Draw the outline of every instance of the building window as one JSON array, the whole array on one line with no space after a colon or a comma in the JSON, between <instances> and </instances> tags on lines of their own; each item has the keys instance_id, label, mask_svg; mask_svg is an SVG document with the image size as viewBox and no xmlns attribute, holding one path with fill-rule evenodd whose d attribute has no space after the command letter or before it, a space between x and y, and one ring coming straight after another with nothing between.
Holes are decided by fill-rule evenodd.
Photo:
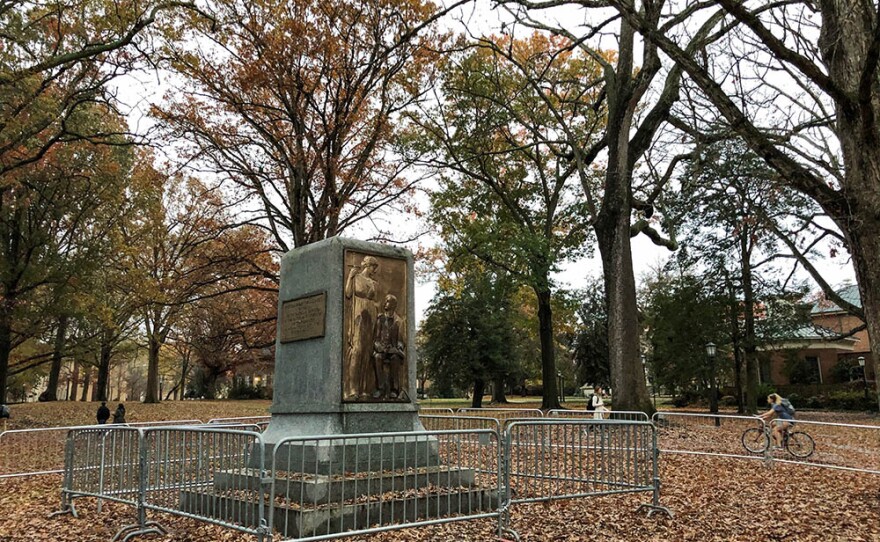
<instances>
[{"instance_id":1,"label":"building window","mask_svg":"<svg viewBox=\"0 0 880 542\"><path fill-rule=\"evenodd\" d=\"M816 356L806 356L805 361L806 369L809 383L822 383L820 364L819 366L819 358Z\"/></svg>"},{"instance_id":2,"label":"building window","mask_svg":"<svg viewBox=\"0 0 880 542\"><path fill-rule=\"evenodd\" d=\"M759 360L759 373L760 383L765 384L771 384L771 363L766 360Z\"/></svg>"}]
</instances>

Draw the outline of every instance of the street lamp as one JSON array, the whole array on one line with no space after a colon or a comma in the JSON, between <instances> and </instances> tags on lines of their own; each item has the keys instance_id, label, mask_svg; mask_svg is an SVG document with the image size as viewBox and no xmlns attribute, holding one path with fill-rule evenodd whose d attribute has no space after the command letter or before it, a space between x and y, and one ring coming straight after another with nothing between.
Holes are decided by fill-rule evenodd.
<instances>
[{"instance_id":1,"label":"street lamp","mask_svg":"<svg viewBox=\"0 0 880 542\"><path fill-rule=\"evenodd\" d=\"M706 354L709 359L710 375L710 412L714 414L718 414L718 403L717 388L716 369L715 358L717 351L717 346L712 342L710 342L705 345ZM720 419L716 417L715 420L715 425L720 427Z\"/></svg>"},{"instance_id":2,"label":"street lamp","mask_svg":"<svg viewBox=\"0 0 880 542\"><path fill-rule=\"evenodd\" d=\"M864 356L858 356L858 363L862 370L863 381L864 385L864 396L867 401L868 397L868 386L866 372L866 361Z\"/></svg>"}]
</instances>

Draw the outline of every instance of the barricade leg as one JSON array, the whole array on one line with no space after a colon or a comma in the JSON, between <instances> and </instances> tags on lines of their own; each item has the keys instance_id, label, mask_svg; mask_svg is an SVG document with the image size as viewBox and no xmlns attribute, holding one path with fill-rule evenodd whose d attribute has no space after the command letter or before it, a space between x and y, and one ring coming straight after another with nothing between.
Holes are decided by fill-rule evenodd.
<instances>
[{"instance_id":1,"label":"barricade leg","mask_svg":"<svg viewBox=\"0 0 880 542\"><path fill-rule=\"evenodd\" d=\"M74 503L70 493L72 488L73 442L68 436L65 445L65 465L64 478L62 486L60 509L49 514L48 519L60 515L71 514L74 518L78 518Z\"/></svg>"},{"instance_id":2,"label":"barricade leg","mask_svg":"<svg viewBox=\"0 0 880 542\"><path fill-rule=\"evenodd\" d=\"M129 525L122 527L113 538L110 542L116 542L126 532L121 542L127 542L135 537L148 534L164 535L168 532L157 522L148 520L145 507L147 484L148 452L145 440L145 436L142 432L138 437L139 457L139 469L138 473L139 490L138 495L137 512L138 520L137 524Z\"/></svg>"},{"instance_id":3,"label":"barricade leg","mask_svg":"<svg viewBox=\"0 0 880 542\"><path fill-rule=\"evenodd\" d=\"M647 514L649 518L655 513L662 513L671 519L673 516L672 512L667 508L660 504L660 499L661 481L659 475L659 451L656 428L652 429L652 457L653 483L652 502L649 504L643 504L638 507L637 511L644 509L648 510Z\"/></svg>"}]
</instances>

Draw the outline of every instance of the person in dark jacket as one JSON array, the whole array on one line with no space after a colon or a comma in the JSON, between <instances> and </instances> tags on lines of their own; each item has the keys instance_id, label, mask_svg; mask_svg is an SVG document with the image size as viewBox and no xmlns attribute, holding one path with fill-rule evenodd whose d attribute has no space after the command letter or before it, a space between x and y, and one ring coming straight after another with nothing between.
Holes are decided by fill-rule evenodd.
<instances>
[{"instance_id":1,"label":"person in dark jacket","mask_svg":"<svg viewBox=\"0 0 880 542\"><path fill-rule=\"evenodd\" d=\"M126 423L125 416L125 409L124 404L120 403L115 411L113 415L113 424L122 424Z\"/></svg>"},{"instance_id":2,"label":"person in dark jacket","mask_svg":"<svg viewBox=\"0 0 880 542\"><path fill-rule=\"evenodd\" d=\"M106 424L110 416L110 409L106 406L106 402L103 400L97 410L96 417L98 424Z\"/></svg>"},{"instance_id":3,"label":"person in dark jacket","mask_svg":"<svg viewBox=\"0 0 880 542\"><path fill-rule=\"evenodd\" d=\"M7 421L10 417L10 410L6 404L0 404L0 433L5 432L7 425Z\"/></svg>"}]
</instances>

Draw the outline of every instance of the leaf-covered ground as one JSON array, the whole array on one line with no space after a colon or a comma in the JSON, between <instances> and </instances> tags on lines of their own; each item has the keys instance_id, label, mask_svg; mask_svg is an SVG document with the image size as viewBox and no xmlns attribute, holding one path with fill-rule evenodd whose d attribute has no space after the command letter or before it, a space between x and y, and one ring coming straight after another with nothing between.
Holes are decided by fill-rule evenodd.
<instances>
[{"instance_id":1,"label":"leaf-covered ground","mask_svg":"<svg viewBox=\"0 0 880 542\"><path fill-rule=\"evenodd\" d=\"M880 475L778 463L766 468L762 461L672 454L662 454L659 471L663 482L662 503L676 515L672 520L635 511L638 505L651 499L649 494L587 498L513 507L512 524L524 541L821 541L880 541ZM68 516L46 517L59 506L61 475L49 475L0 480L0 540L5 542L46 541L104 542L111 539L118 529L135 521L132 507L105 502L99 514L94 499L78 499L79 520ZM268 402L189 402L154 405L132 405L133 420L228 417L265 414ZM406 541L468 541L495 540L494 522L484 520L392 532L350 540L377 542ZM157 515L151 517L167 527L170 534L149 539L170 542L249 540L253 538L231 530L181 518ZM91 405L60 403L53 405L25 405L16 413L38 426L55 425L49 422L84 423L81 417L91 415ZM683 447L693 447L693 438L705 440L706 449L719 451L729 444L731 451L743 452L735 438L738 430L714 433L688 427L668 430L661 440L679 440ZM808 418L832 422L877 424L876 416L816 414ZM863 459L874 462L868 468L880 469L880 454ZM818 451L824 451L830 444L829 438L820 435Z\"/></svg>"},{"instance_id":2,"label":"leaf-covered ground","mask_svg":"<svg viewBox=\"0 0 880 542\"><path fill-rule=\"evenodd\" d=\"M221 418L251 416L267 416L271 401L170 401L157 404L126 403L126 422L196 419L206 422L213 418ZM100 403L94 402L74 402L61 401L48 403L29 403L10 406L12 416L8 423L8 430L95 424L96 411ZM108 401L108 405L113 411L117 403Z\"/></svg>"},{"instance_id":3,"label":"leaf-covered ground","mask_svg":"<svg viewBox=\"0 0 880 542\"><path fill-rule=\"evenodd\" d=\"M672 520L635 511L639 503L648 501L648 495L578 499L514 507L511 523L524 541L691 541L880 541L880 477L793 465L777 465L769 469L756 461L672 455L665 456L660 466L664 487L662 502L676 514ZM79 520L66 515L48 519L48 514L58 508L60 477L55 475L0 481L0 540L11 542L46 540L77 542L107 542L119 528L134 521L131 508L106 502L100 515L92 498L78 500ZM354 539L365 541L426 541L495 540L492 522L481 521L399 531ZM156 516L170 530L170 535L150 538L170 542L248 539L241 533L184 519Z\"/></svg>"}]
</instances>

